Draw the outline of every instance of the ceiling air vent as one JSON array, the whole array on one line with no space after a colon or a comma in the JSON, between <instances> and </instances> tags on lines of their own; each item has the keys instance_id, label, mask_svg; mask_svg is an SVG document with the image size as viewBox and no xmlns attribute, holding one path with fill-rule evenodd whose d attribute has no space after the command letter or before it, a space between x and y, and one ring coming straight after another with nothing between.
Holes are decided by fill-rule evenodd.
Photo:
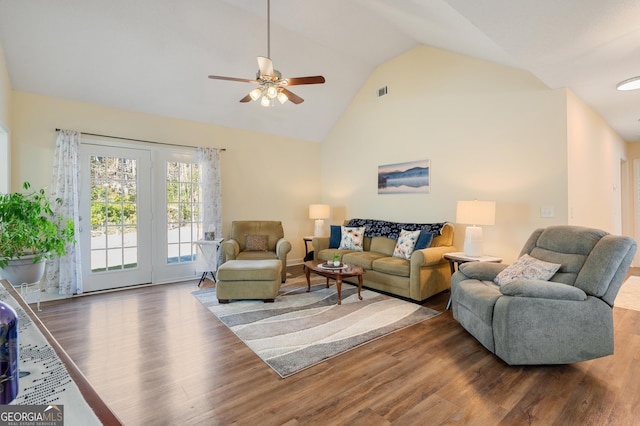
<instances>
[{"instance_id":1,"label":"ceiling air vent","mask_svg":"<svg viewBox=\"0 0 640 426\"><path fill-rule=\"evenodd\" d=\"M386 95L388 94L388 90L387 86L383 86L377 90L377 97L381 97Z\"/></svg>"}]
</instances>

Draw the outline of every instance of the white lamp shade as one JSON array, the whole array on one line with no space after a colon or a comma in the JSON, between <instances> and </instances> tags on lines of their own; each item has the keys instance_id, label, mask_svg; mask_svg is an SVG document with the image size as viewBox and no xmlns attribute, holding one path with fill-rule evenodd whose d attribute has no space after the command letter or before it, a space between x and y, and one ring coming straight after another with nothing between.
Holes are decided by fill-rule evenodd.
<instances>
[{"instance_id":1,"label":"white lamp shade","mask_svg":"<svg viewBox=\"0 0 640 426\"><path fill-rule=\"evenodd\" d=\"M309 219L326 219L330 217L330 206L325 204L313 204L309 206Z\"/></svg>"},{"instance_id":2,"label":"white lamp shade","mask_svg":"<svg viewBox=\"0 0 640 426\"><path fill-rule=\"evenodd\" d=\"M461 224L478 225L495 225L495 201L457 201L456 222Z\"/></svg>"}]
</instances>

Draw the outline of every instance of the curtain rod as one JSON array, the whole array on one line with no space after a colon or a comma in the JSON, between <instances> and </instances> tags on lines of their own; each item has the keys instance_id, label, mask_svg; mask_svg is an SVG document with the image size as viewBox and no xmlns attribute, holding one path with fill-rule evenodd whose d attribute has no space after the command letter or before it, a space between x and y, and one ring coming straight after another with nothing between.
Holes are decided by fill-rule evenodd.
<instances>
[{"instance_id":1,"label":"curtain rod","mask_svg":"<svg viewBox=\"0 0 640 426\"><path fill-rule=\"evenodd\" d=\"M169 143L153 141L138 139L130 138L115 136L99 134L92 133L80 132L81 134L86 135L92 136L103 137L114 139L133 141L148 143L180 147L199 148L198 146L184 145ZM56 128L55 131L59 132L62 129ZM226 148L221 148L220 151L226 151Z\"/></svg>"}]
</instances>

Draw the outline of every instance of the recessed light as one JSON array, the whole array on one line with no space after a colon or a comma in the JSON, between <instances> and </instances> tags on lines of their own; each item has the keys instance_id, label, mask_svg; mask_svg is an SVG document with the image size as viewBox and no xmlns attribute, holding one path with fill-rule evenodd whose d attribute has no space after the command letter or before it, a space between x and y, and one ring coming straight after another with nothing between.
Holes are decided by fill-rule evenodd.
<instances>
[{"instance_id":1,"label":"recessed light","mask_svg":"<svg viewBox=\"0 0 640 426\"><path fill-rule=\"evenodd\" d=\"M640 89L640 76L638 76L623 81L617 84L616 89L622 91L624 91Z\"/></svg>"}]
</instances>

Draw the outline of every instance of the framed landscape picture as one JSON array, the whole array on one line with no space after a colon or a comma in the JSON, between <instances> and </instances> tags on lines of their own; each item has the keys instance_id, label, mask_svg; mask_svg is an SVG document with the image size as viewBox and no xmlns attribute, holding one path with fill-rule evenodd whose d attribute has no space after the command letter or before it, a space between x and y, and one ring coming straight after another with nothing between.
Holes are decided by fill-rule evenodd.
<instances>
[{"instance_id":1,"label":"framed landscape picture","mask_svg":"<svg viewBox=\"0 0 640 426\"><path fill-rule=\"evenodd\" d=\"M378 166L378 194L418 193L430 193L430 160L419 160L410 162L382 165Z\"/></svg>"}]
</instances>

